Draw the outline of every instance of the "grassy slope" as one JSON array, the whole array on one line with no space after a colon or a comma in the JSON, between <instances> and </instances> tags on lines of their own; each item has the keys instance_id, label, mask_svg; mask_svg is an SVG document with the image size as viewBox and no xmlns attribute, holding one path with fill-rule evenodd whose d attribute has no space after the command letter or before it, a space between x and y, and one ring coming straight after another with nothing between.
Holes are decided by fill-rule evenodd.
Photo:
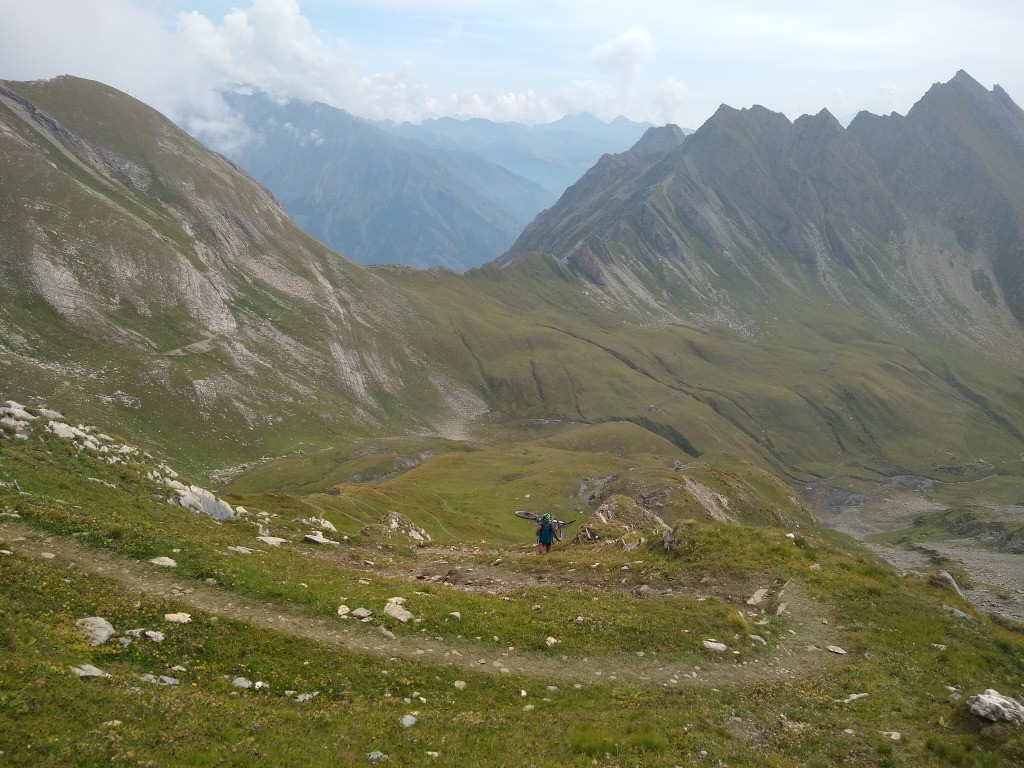
<instances>
[{"instance_id":1,"label":"grassy slope","mask_svg":"<svg viewBox=\"0 0 1024 768\"><path fill-rule=\"evenodd\" d=\"M443 765L590 765L593 758L656 766L697 763L700 751L728 765L1013 765L1024 759L1024 736L1009 726L982 726L945 688L957 684L967 694L989 687L1011 692L1023 684L1024 641L983 621L961 621L939 607L957 598L922 579L906 580L832 536L808 530L789 543L778 528L697 522L683 527L679 551L564 548L548 559L516 560L499 530L479 551L480 564L503 552L511 568L563 579L599 557L609 584L524 589L510 600L433 585L416 587L366 568L363 560L406 562L417 553L353 538L337 559L301 557L293 545L258 556L222 555L229 544L253 545L254 529L243 520L220 524L149 498L156 489L137 472L78 454L59 440L34 436L28 442L0 442L0 463L6 483L16 478L25 492L0 488L0 508L22 514L21 523L142 561L175 548L183 584L215 577L223 590L330 622L340 594L352 605L382 603L391 594L408 594L419 626L384 622L404 640L423 629L469 654L489 636L545 658L544 635L557 634L569 665L587 658L626 668L638 649L654 652L668 668L701 668L715 689L625 681L547 688L544 678L492 675L346 651L212 616L180 602L139 598L110 582L76 573L56 562L1 555L0 642L10 652L0 659L0 747L10 765L143 762L197 765L298 762L315 765L360 764L373 749L390 754L389 765L419 765L435 750ZM759 674L729 659L709 659L697 640L762 632L773 647L786 643L789 627L804 631L817 625L849 652L840 662L827 654L787 675ZM701 579L749 586L790 581L811 598L811 613L753 628L736 619L736 607L722 599L694 600ZM76 638L74 619L98 613L118 627L158 627L169 635L165 643L89 648ZM625 568L680 585L679 597L638 599L610 588ZM608 446L603 427L574 430L537 441L536 453ZM631 427L613 443L634 446L630 464L647 455L662 461L674 452ZM172 665L186 666L180 687L156 688L136 681L142 673L167 674ZM88 660L114 675L109 680L73 680L68 668ZM269 690L238 692L223 676L267 681ZM161 614L184 609L194 614L189 625L164 625ZM285 689L322 694L303 706L281 695ZM273 532L296 537L287 515L272 519ZM740 657L749 665L769 653L752 644ZM420 723L405 731L397 720L415 709ZM902 732L898 744L883 739L882 730ZM850 704L838 703L853 692L870 695ZM452 609L463 613L457 628L446 617ZM461 694L451 684L458 677L469 684ZM585 612L585 624L567 620Z\"/></svg>"}]
</instances>

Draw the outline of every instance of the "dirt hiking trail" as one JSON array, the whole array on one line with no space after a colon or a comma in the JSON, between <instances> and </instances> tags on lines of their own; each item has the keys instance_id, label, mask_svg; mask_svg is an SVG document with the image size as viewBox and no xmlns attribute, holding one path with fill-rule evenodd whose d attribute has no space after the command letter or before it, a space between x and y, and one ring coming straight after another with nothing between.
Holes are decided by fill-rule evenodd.
<instances>
[{"instance_id":1,"label":"dirt hiking trail","mask_svg":"<svg viewBox=\"0 0 1024 768\"><path fill-rule=\"evenodd\" d=\"M730 652L683 659L664 653L637 654L638 648L629 648L621 655L595 655L580 657L526 652L504 646L483 648L468 641L399 633L394 639L384 637L377 626L308 616L286 606L262 602L200 582L177 577L153 565L83 545L71 539L42 532L24 524L0 522L0 536L16 554L36 558L52 553L46 560L58 568L106 577L130 592L169 600L188 608L309 639L349 651L495 675L515 674L557 682L635 685L646 688L663 687L680 689L755 683L771 679L794 679L843 662L846 657L826 652L826 645L842 645L841 631L830 622L830 614L792 583L783 589L789 633L755 658L744 652L742 660Z\"/></svg>"}]
</instances>

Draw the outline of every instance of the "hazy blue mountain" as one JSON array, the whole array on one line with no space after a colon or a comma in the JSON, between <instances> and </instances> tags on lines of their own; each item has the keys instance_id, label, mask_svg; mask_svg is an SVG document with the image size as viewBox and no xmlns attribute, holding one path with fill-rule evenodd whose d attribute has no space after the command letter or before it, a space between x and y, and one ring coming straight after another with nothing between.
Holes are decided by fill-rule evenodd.
<instances>
[{"instance_id":1,"label":"hazy blue mountain","mask_svg":"<svg viewBox=\"0 0 1024 768\"><path fill-rule=\"evenodd\" d=\"M344 111L321 104L294 101L282 104L264 96L232 94L227 98L255 138L229 153L231 158L279 198L289 215L308 232L336 250L362 263L400 263L418 267L445 266L458 271L490 261L505 251L525 225L555 198L537 185L469 152L437 148L391 135Z\"/></svg>"},{"instance_id":2,"label":"hazy blue mountain","mask_svg":"<svg viewBox=\"0 0 1024 768\"><path fill-rule=\"evenodd\" d=\"M484 119L459 120L451 118L429 119L419 124L403 123L381 123L382 127L396 135L413 138L435 147L471 151L499 165L544 187L555 198L576 181L604 154L625 151L637 141L650 124L633 122L621 116L608 124L591 115L584 114L565 117L553 123L530 126L516 123L498 123Z\"/></svg>"}]
</instances>

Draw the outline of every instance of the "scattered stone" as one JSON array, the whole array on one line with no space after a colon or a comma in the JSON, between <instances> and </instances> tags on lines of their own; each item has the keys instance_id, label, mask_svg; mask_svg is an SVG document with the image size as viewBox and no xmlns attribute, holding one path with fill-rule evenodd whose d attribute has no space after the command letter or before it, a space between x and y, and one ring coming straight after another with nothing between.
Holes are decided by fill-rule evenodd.
<instances>
[{"instance_id":1,"label":"scattered stone","mask_svg":"<svg viewBox=\"0 0 1024 768\"><path fill-rule=\"evenodd\" d=\"M232 681L232 685L239 688L245 689L249 689L253 687L253 682L243 677L237 677Z\"/></svg>"},{"instance_id":2,"label":"scattered stone","mask_svg":"<svg viewBox=\"0 0 1024 768\"><path fill-rule=\"evenodd\" d=\"M809 570L816 571L820 571L821 569L821 565L817 563L815 563L810 566L809 565Z\"/></svg>"},{"instance_id":3,"label":"scattered stone","mask_svg":"<svg viewBox=\"0 0 1024 768\"><path fill-rule=\"evenodd\" d=\"M755 593L745 602L749 605L754 606L761 605L767 597L769 593L768 589L763 588L755 591Z\"/></svg>"},{"instance_id":4,"label":"scattered stone","mask_svg":"<svg viewBox=\"0 0 1024 768\"><path fill-rule=\"evenodd\" d=\"M168 622L175 623L186 624L191 622L191 615L188 613L181 612L177 613L164 614L164 620Z\"/></svg>"},{"instance_id":5,"label":"scattered stone","mask_svg":"<svg viewBox=\"0 0 1024 768\"><path fill-rule=\"evenodd\" d=\"M304 540L321 545L339 545L340 542L326 538L320 530L314 530L313 532L304 536Z\"/></svg>"},{"instance_id":6,"label":"scattered stone","mask_svg":"<svg viewBox=\"0 0 1024 768\"><path fill-rule=\"evenodd\" d=\"M933 643L933 647L934 647L940 651L945 651L948 647L944 644L937 643Z\"/></svg>"},{"instance_id":7,"label":"scattered stone","mask_svg":"<svg viewBox=\"0 0 1024 768\"><path fill-rule=\"evenodd\" d=\"M236 553L246 555L252 554L254 550L243 546L229 545L227 549Z\"/></svg>"},{"instance_id":8,"label":"scattered stone","mask_svg":"<svg viewBox=\"0 0 1024 768\"><path fill-rule=\"evenodd\" d=\"M178 565L176 561L166 556L151 558L149 562L157 566L174 568Z\"/></svg>"},{"instance_id":9,"label":"scattered stone","mask_svg":"<svg viewBox=\"0 0 1024 768\"><path fill-rule=\"evenodd\" d=\"M367 758L372 761L385 759L389 756L379 751L373 751L367 754Z\"/></svg>"},{"instance_id":10,"label":"scattered stone","mask_svg":"<svg viewBox=\"0 0 1024 768\"><path fill-rule=\"evenodd\" d=\"M548 648L552 647L559 642L556 638L550 636L545 639L545 642Z\"/></svg>"},{"instance_id":11,"label":"scattered stone","mask_svg":"<svg viewBox=\"0 0 1024 768\"><path fill-rule=\"evenodd\" d=\"M724 652L728 649L726 645L716 641L712 640L703 640L702 645L707 649L716 652Z\"/></svg>"},{"instance_id":12,"label":"scattered stone","mask_svg":"<svg viewBox=\"0 0 1024 768\"><path fill-rule=\"evenodd\" d=\"M461 691L466 689L467 685L466 681L460 680L453 681L453 685L456 689Z\"/></svg>"},{"instance_id":13,"label":"scattered stone","mask_svg":"<svg viewBox=\"0 0 1024 768\"><path fill-rule=\"evenodd\" d=\"M386 638L392 640L396 639L396 635L385 627L381 625L378 629L380 634Z\"/></svg>"},{"instance_id":14,"label":"scattered stone","mask_svg":"<svg viewBox=\"0 0 1024 768\"><path fill-rule=\"evenodd\" d=\"M90 645L95 647L100 645L107 641L114 633L114 628L105 618L95 616L80 619L76 621L76 626L82 634L86 642Z\"/></svg>"},{"instance_id":15,"label":"scattered stone","mask_svg":"<svg viewBox=\"0 0 1024 768\"><path fill-rule=\"evenodd\" d=\"M531 606L531 610L536 611L537 611L541 610L542 606L538 604L535 604Z\"/></svg>"},{"instance_id":16,"label":"scattered stone","mask_svg":"<svg viewBox=\"0 0 1024 768\"><path fill-rule=\"evenodd\" d=\"M893 741L901 741L901 733L894 731L882 731L881 734L883 738Z\"/></svg>"},{"instance_id":17,"label":"scattered stone","mask_svg":"<svg viewBox=\"0 0 1024 768\"><path fill-rule=\"evenodd\" d=\"M830 645L826 647L828 651L834 654L841 655L847 655L847 652L839 646Z\"/></svg>"},{"instance_id":18,"label":"scattered stone","mask_svg":"<svg viewBox=\"0 0 1024 768\"><path fill-rule=\"evenodd\" d=\"M360 607L352 611L350 615L355 618L360 619L366 619L372 617L372 612L364 607Z\"/></svg>"},{"instance_id":19,"label":"scattered stone","mask_svg":"<svg viewBox=\"0 0 1024 768\"><path fill-rule=\"evenodd\" d=\"M750 635L750 639L755 642L762 646L767 646L767 642L762 636L755 634Z\"/></svg>"},{"instance_id":20,"label":"scattered stone","mask_svg":"<svg viewBox=\"0 0 1024 768\"><path fill-rule=\"evenodd\" d=\"M150 673L147 673L139 676L140 681L148 683L157 684L159 679L154 675Z\"/></svg>"},{"instance_id":21,"label":"scattered stone","mask_svg":"<svg viewBox=\"0 0 1024 768\"><path fill-rule=\"evenodd\" d=\"M841 703L848 704L860 699L868 696L868 693L854 693L845 698L846 699L838 700Z\"/></svg>"},{"instance_id":22,"label":"scattered stone","mask_svg":"<svg viewBox=\"0 0 1024 768\"><path fill-rule=\"evenodd\" d=\"M398 603L389 601L384 608L384 612L403 624L413 618L413 614Z\"/></svg>"},{"instance_id":23,"label":"scattered stone","mask_svg":"<svg viewBox=\"0 0 1024 768\"><path fill-rule=\"evenodd\" d=\"M320 692L318 690L313 692L305 693L295 696L295 701L301 703L309 701L319 696Z\"/></svg>"},{"instance_id":24,"label":"scattered stone","mask_svg":"<svg viewBox=\"0 0 1024 768\"><path fill-rule=\"evenodd\" d=\"M337 611L338 616L342 617L346 616L351 613L351 609L346 605L343 604L338 606Z\"/></svg>"},{"instance_id":25,"label":"scattered stone","mask_svg":"<svg viewBox=\"0 0 1024 768\"><path fill-rule=\"evenodd\" d=\"M40 552L40 557L44 559L55 559L56 557L57 556L53 553L47 552Z\"/></svg>"},{"instance_id":26,"label":"scattered stone","mask_svg":"<svg viewBox=\"0 0 1024 768\"><path fill-rule=\"evenodd\" d=\"M417 718L411 714L407 714L401 718L400 722L403 727L409 728L417 723Z\"/></svg>"},{"instance_id":27,"label":"scattered stone","mask_svg":"<svg viewBox=\"0 0 1024 768\"><path fill-rule=\"evenodd\" d=\"M144 633L145 636L152 641L158 643L162 642L165 638L164 633L154 630L146 630Z\"/></svg>"},{"instance_id":28,"label":"scattered stone","mask_svg":"<svg viewBox=\"0 0 1024 768\"><path fill-rule=\"evenodd\" d=\"M454 611L448 614L450 618L452 618L456 620L461 620L461 613L457 611Z\"/></svg>"},{"instance_id":29,"label":"scattered stone","mask_svg":"<svg viewBox=\"0 0 1024 768\"><path fill-rule=\"evenodd\" d=\"M77 676L81 678L88 677L110 677L109 674L88 663L85 663L78 666L72 667L72 672Z\"/></svg>"},{"instance_id":30,"label":"scattered stone","mask_svg":"<svg viewBox=\"0 0 1024 768\"><path fill-rule=\"evenodd\" d=\"M122 721L114 719L114 720L107 721L101 724L105 727L112 728L122 725Z\"/></svg>"},{"instance_id":31,"label":"scattered stone","mask_svg":"<svg viewBox=\"0 0 1024 768\"><path fill-rule=\"evenodd\" d=\"M287 542L287 539L271 536L257 536L256 540L264 543L270 546L277 547Z\"/></svg>"},{"instance_id":32,"label":"scattered stone","mask_svg":"<svg viewBox=\"0 0 1024 768\"><path fill-rule=\"evenodd\" d=\"M1003 721L1018 725L1024 725L1024 705L1015 699L1002 695L994 689L986 689L984 693L971 696L967 702L970 711L977 716L993 721Z\"/></svg>"},{"instance_id":33,"label":"scattered stone","mask_svg":"<svg viewBox=\"0 0 1024 768\"><path fill-rule=\"evenodd\" d=\"M374 540L388 539L397 536L403 536L419 544L430 542L432 538L425 530L417 526L404 516L395 512L388 512L379 523L364 527L360 532L361 536Z\"/></svg>"}]
</instances>

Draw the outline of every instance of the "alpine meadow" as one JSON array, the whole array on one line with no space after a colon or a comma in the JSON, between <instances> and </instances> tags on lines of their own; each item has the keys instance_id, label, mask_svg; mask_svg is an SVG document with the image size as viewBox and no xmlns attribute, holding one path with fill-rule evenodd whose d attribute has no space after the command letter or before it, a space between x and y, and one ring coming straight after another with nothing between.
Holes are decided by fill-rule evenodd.
<instances>
[{"instance_id":1,"label":"alpine meadow","mask_svg":"<svg viewBox=\"0 0 1024 768\"><path fill-rule=\"evenodd\" d=\"M764 107L721 107L698 129L581 116L533 128L480 121L371 122L321 104L234 93L231 100L259 141L229 156L212 151L150 106L109 85L75 76L0 83L0 684L0 764L22 766L887 766L1022 766L1024 746L1024 113L1004 90L960 72L930 88L905 115L860 113L845 125L826 110L794 120ZM541 516L561 522L550 553L537 552Z\"/></svg>"}]
</instances>

